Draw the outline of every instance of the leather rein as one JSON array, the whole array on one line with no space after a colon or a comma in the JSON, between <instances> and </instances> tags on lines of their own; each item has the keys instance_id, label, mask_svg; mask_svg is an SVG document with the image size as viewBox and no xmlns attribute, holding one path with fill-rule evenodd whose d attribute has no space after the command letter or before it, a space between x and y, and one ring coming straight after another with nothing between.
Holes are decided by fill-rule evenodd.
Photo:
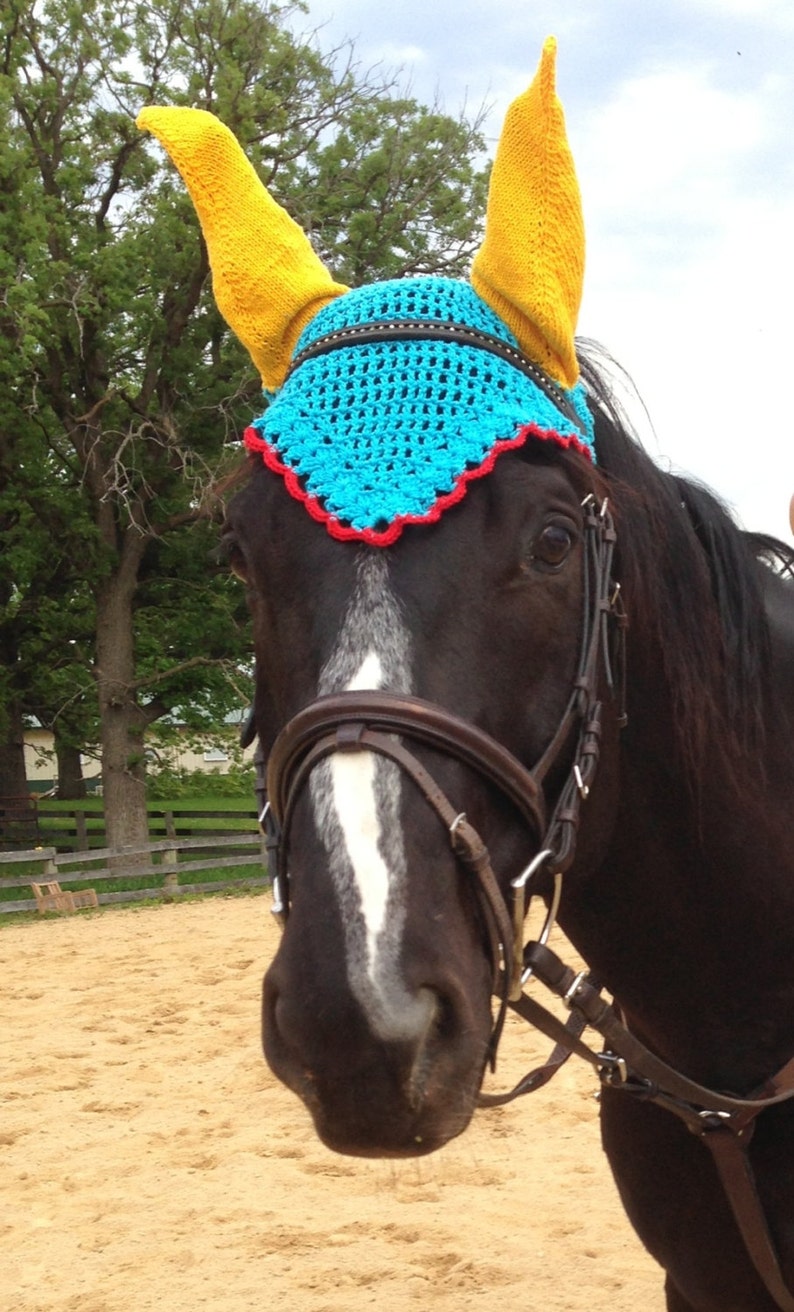
<instances>
[{"instance_id":1,"label":"leather rein","mask_svg":"<svg viewBox=\"0 0 794 1312\"><path fill-rule=\"evenodd\" d=\"M572 1053L593 1065L603 1086L668 1109L708 1146L751 1260L781 1312L794 1312L794 1297L785 1282L759 1197L747 1151L759 1113L794 1098L794 1058L749 1097L735 1097L703 1087L664 1062L627 1030L618 1006L608 1003L588 971L574 972L546 945L560 900L563 875L573 862L582 802L587 798L598 764L602 726L601 679L618 702L619 724L624 723L626 617L618 587L611 578L616 532L606 501L600 508L590 496L584 501L583 619L579 661L569 700L554 736L538 762L530 769L488 734L431 702L383 691L342 692L318 698L294 716L276 738L265 766L260 748L257 756L259 809L272 878L275 914L283 924L289 913L288 844L295 808L314 766L334 753L369 751L390 759L410 778L447 831L453 853L470 877L485 932L499 1005L486 1055L492 1070L508 1006L556 1044L546 1064L528 1074L507 1094L480 1094L481 1106L499 1106L545 1085ZM539 842L537 855L511 885L512 906L504 899L485 844L464 813L460 813L401 738L437 749L476 771L508 797ZM524 919L542 873L553 876L546 921L537 941L524 942ZM524 985L534 976L562 1000L571 1014L566 1024L524 992ZM549 815L543 785L549 770L568 756L569 770ZM588 1025L605 1040L602 1052L589 1048L580 1037Z\"/></svg>"}]
</instances>

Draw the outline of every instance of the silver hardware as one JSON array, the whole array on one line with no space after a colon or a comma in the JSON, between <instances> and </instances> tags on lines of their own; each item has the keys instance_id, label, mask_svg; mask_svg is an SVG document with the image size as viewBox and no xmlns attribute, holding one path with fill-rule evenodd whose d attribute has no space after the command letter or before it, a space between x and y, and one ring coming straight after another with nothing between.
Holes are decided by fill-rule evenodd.
<instances>
[{"instance_id":1,"label":"silver hardware","mask_svg":"<svg viewBox=\"0 0 794 1312\"><path fill-rule=\"evenodd\" d=\"M286 907L283 899L279 877L275 876L273 880L272 889L272 896L273 900L271 908L271 912L283 928L286 922Z\"/></svg>"},{"instance_id":2,"label":"silver hardware","mask_svg":"<svg viewBox=\"0 0 794 1312\"><path fill-rule=\"evenodd\" d=\"M583 970L577 974L563 997L563 1001L570 1011L575 1004L576 997L582 985L587 978L587 971Z\"/></svg>"},{"instance_id":3,"label":"silver hardware","mask_svg":"<svg viewBox=\"0 0 794 1312\"><path fill-rule=\"evenodd\" d=\"M554 882L552 898L548 913L545 922L538 940L540 944L545 946L556 921L561 897L563 873L561 870L554 873Z\"/></svg>"},{"instance_id":4,"label":"silver hardware","mask_svg":"<svg viewBox=\"0 0 794 1312\"><path fill-rule=\"evenodd\" d=\"M523 986L532 975L532 967L524 968L523 960L524 946L524 922L528 907L526 895L526 887L530 879L552 854L551 849L544 849L533 858L522 874L510 883L514 891L513 908L513 970L508 997L512 1001L516 1001L521 995ZM556 920L562 890L562 871L554 873L554 880L552 896L543 927L538 940L542 945L546 943Z\"/></svg>"},{"instance_id":5,"label":"silver hardware","mask_svg":"<svg viewBox=\"0 0 794 1312\"><path fill-rule=\"evenodd\" d=\"M610 1084L618 1083L622 1084L627 1082L628 1076L628 1068L625 1059L609 1052L597 1053L598 1060L602 1063L599 1069L599 1075L603 1082Z\"/></svg>"},{"instance_id":6,"label":"silver hardware","mask_svg":"<svg viewBox=\"0 0 794 1312\"><path fill-rule=\"evenodd\" d=\"M582 800L586 800L589 795L589 786L584 783L580 767L577 762L573 767L573 771L579 793Z\"/></svg>"},{"instance_id":7,"label":"silver hardware","mask_svg":"<svg viewBox=\"0 0 794 1312\"><path fill-rule=\"evenodd\" d=\"M524 889L528 881L537 870L552 853L551 849L542 849L533 859L521 874L511 882L511 887L517 890Z\"/></svg>"},{"instance_id":8,"label":"silver hardware","mask_svg":"<svg viewBox=\"0 0 794 1312\"><path fill-rule=\"evenodd\" d=\"M609 499L610 498L606 497L603 502L600 508L600 516L603 521L606 517L608 509L609 503Z\"/></svg>"},{"instance_id":9,"label":"silver hardware","mask_svg":"<svg viewBox=\"0 0 794 1312\"><path fill-rule=\"evenodd\" d=\"M263 829L271 808L269 800L267 801L258 817L258 823Z\"/></svg>"},{"instance_id":10,"label":"silver hardware","mask_svg":"<svg viewBox=\"0 0 794 1312\"><path fill-rule=\"evenodd\" d=\"M450 837L454 837L457 830L460 825L465 822L467 818L465 813L459 813L452 822L449 828Z\"/></svg>"},{"instance_id":11,"label":"silver hardware","mask_svg":"<svg viewBox=\"0 0 794 1312\"><path fill-rule=\"evenodd\" d=\"M541 946L545 946L556 922L562 890L563 872L558 870L554 875L554 882L551 902L542 928L537 940ZM521 989L532 977L534 970L532 966L528 966L521 971L520 980ZM523 944L517 958L520 966L523 962Z\"/></svg>"}]
</instances>

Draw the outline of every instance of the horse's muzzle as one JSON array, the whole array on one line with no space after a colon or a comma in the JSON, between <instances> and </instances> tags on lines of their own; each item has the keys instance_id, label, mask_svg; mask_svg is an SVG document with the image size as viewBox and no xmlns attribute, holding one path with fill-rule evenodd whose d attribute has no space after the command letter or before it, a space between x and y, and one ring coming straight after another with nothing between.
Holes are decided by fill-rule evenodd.
<instances>
[{"instance_id":1,"label":"horse's muzzle","mask_svg":"<svg viewBox=\"0 0 794 1312\"><path fill-rule=\"evenodd\" d=\"M475 1019L463 991L424 987L415 991L411 1025L403 1025L400 1035L389 1040L374 1036L352 999L342 1012L310 1004L297 993L281 989L277 961L265 977L263 996L263 1047L272 1071L300 1097L313 1117L318 1135L329 1148L348 1155L372 1157L406 1157L430 1153L466 1129L474 1110L487 1054L490 1018L486 1004L484 1015Z\"/></svg>"}]
</instances>

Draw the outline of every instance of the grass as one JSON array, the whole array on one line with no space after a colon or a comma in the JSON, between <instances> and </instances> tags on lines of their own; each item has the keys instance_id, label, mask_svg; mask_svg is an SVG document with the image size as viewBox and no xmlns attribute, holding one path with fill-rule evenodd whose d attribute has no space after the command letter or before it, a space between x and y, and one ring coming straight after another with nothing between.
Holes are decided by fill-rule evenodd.
<instances>
[{"instance_id":1,"label":"grass","mask_svg":"<svg viewBox=\"0 0 794 1312\"><path fill-rule=\"evenodd\" d=\"M209 795L194 795L172 799L156 800L149 802L147 809L150 813L168 810L209 810L248 811L255 807L253 792L250 796L232 797ZM82 810L101 814L103 809L103 798L98 796L90 796L80 801L52 799L42 799L40 804L44 809L68 812L76 810Z\"/></svg>"},{"instance_id":2,"label":"grass","mask_svg":"<svg viewBox=\"0 0 794 1312\"><path fill-rule=\"evenodd\" d=\"M166 837L162 815L151 814L168 810L180 812L203 811L240 812L240 818L223 820L223 833L241 832L249 835L256 830L251 816L254 809L253 797L226 798L202 795L152 802L147 808L150 814L150 838L154 841ZM178 873L181 865L192 860L211 859L212 849L179 853L177 866L163 862L163 853L153 854L150 863L158 867L157 872L105 880L91 876L89 870L84 878L66 883L69 889L95 888L98 893L135 891L158 886L168 873ZM102 848L105 844L102 799L92 797L79 802L48 800L43 803L44 809L67 813L76 810L85 810L88 848ZM40 817L40 846L67 849L77 829L74 817L64 813L62 820L59 816ZM233 868L213 868L197 871L185 870L184 882L188 884L209 884L226 879L261 877L263 870L257 865L251 864ZM45 879L41 861L15 861L0 866L0 878ZM198 817L187 820L183 817L176 820L178 836L185 837L187 831L197 837L205 830L218 831L220 822L216 819ZM18 888L0 888L0 901L13 902L29 897L30 889ZM38 917L38 912L7 912L0 916L0 925ZM57 877L62 880L84 864L78 858L59 867ZM208 895L232 895L238 890L229 889L227 893L214 891ZM190 894L177 894L180 900ZM146 902L134 902L138 907Z\"/></svg>"},{"instance_id":3,"label":"grass","mask_svg":"<svg viewBox=\"0 0 794 1312\"><path fill-rule=\"evenodd\" d=\"M261 886L253 886L247 883L221 890L214 890L207 893L189 893L179 894L173 901L186 902L196 902L212 898L233 898L261 896L264 890ZM78 910L76 916L94 917L110 912L135 910L154 907L161 907L168 901L159 895L126 903L119 903L101 906L96 909L91 908ZM0 914L0 932L7 925L62 919L63 915L57 912L41 914L35 911L21 911ZM214 872L220 879L225 872ZM193 882L200 882L197 877ZM212 872L204 872L209 876ZM78 887L70 884L70 888Z\"/></svg>"},{"instance_id":4,"label":"grass","mask_svg":"<svg viewBox=\"0 0 794 1312\"><path fill-rule=\"evenodd\" d=\"M68 813L78 810L85 811L86 832L89 848L105 846L102 798L90 797L77 802L48 800L41 803L42 809L64 814L39 816L39 828L42 846L68 847L70 838L76 834L76 820ZM254 795L230 798L200 795L152 802L146 807L150 817L149 833L152 840L165 837L164 811L186 812L219 811L240 813L240 820L226 819L223 824L224 832L251 832L252 826L251 814L255 809ZM186 830L199 836L202 831L218 829L219 823L217 819L197 817L193 820L181 815L176 821L177 832L185 836Z\"/></svg>"}]
</instances>

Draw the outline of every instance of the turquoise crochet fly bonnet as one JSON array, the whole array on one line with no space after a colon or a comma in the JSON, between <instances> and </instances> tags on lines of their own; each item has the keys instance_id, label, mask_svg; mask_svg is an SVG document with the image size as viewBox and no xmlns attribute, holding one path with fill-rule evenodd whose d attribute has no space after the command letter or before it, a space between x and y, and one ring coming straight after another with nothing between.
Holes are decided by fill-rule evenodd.
<instances>
[{"instance_id":1,"label":"turquoise crochet fly bonnet","mask_svg":"<svg viewBox=\"0 0 794 1312\"><path fill-rule=\"evenodd\" d=\"M581 383L565 390L534 369L535 378L519 366L523 356L515 336L467 282L427 277L387 281L348 292L320 310L298 340L293 368L263 415L245 432L248 449L260 452L269 467L284 476L288 489L337 538L384 546L395 542L405 525L432 522L464 495L469 481L489 472L499 454L522 446L531 436L592 453L592 422ZM415 335L378 340L376 325L397 325ZM471 331L445 339L442 325ZM504 355L495 353L501 342L508 348Z\"/></svg>"},{"instance_id":2,"label":"turquoise crochet fly bonnet","mask_svg":"<svg viewBox=\"0 0 794 1312\"><path fill-rule=\"evenodd\" d=\"M574 337L583 281L584 235L579 191L555 84L556 42L548 39L533 83L508 109L492 172L483 242L474 259L469 282L430 277L388 281L353 290L336 283L297 224L266 190L232 133L209 112L192 108L148 106L137 123L157 136L181 172L196 207L208 249L216 302L258 367L270 404L246 434L246 444L283 478L287 488L334 537L385 546L395 542L406 525L431 522L464 496L470 481L488 472L500 454L535 438L577 449L592 460L592 422L579 376Z\"/></svg>"}]
</instances>

